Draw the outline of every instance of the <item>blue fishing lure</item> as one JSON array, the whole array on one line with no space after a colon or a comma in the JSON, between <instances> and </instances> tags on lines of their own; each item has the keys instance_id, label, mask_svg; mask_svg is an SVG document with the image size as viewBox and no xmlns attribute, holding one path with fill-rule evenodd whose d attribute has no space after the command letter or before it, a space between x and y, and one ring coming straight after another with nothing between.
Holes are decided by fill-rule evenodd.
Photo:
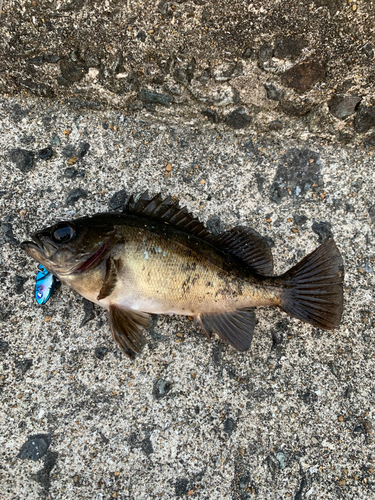
<instances>
[{"instance_id":1,"label":"blue fishing lure","mask_svg":"<svg viewBox=\"0 0 375 500\"><path fill-rule=\"evenodd\" d=\"M39 270L37 274L36 280L35 293L35 297L38 304L43 305L48 301L51 296L53 292L57 282L57 278L53 274L48 271L40 264L38 267Z\"/></svg>"}]
</instances>

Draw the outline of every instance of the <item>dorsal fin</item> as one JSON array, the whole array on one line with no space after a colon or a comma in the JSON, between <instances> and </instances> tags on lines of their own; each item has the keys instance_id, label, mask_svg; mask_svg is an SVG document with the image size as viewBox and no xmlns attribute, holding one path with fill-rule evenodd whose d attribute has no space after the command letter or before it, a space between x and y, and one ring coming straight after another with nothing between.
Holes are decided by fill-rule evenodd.
<instances>
[{"instance_id":1,"label":"dorsal fin","mask_svg":"<svg viewBox=\"0 0 375 500\"><path fill-rule=\"evenodd\" d=\"M273 260L271 251L268 245L262 236L254 230L249 228L237 227L215 236L196 218L187 211L186 207L181 208L178 201L173 199L169 195L166 199L159 193L151 199L146 190L138 200L132 195L125 209L125 212L145 217L149 219L168 224L170 226L203 239L224 252L238 258L244 262L249 266L257 273L263 275L272 275L273 271Z\"/></svg>"},{"instance_id":2,"label":"dorsal fin","mask_svg":"<svg viewBox=\"0 0 375 500\"><path fill-rule=\"evenodd\" d=\"M181 208L179 204L178 200L173 200L169 195L165 200L160 193L150 199L147 191L142 194L140 198L136 201L133 195L131 197L126 207L125 211L131 214L147 217L148 219L166 223L175 228L189 233L204 239L211 234L198 219L188 212L186 207Z\"/></svg>"},{"instance_id":3,"label":"dorsal fin","mask_svg":"<svg viewBox=\"0 0 375 500\"><path fill-rule=\"evenodd\" d=\"M273 274L273 258L271 250L264 238L254 229L241 227L236 227L225 232L210 238L213 244L225 252L237 257L244 261L248 265L259 274L269 276Z\"/></svg>"}]
</instances>

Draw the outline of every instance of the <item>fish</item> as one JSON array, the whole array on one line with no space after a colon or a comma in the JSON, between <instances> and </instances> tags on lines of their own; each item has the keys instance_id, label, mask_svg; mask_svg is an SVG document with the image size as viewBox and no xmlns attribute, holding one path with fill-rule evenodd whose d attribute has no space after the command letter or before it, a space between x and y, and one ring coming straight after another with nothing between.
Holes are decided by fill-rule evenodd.
<instances>
[{"instance_id":1,"label":"fish","mask_svg":"<svg viewBox=\"0 0 375 500\"><path fill-rule=\"evenodd\" d=\"M214 333L242 353L250 348L256 323L255 307L275 306L292 316L315 327L332 330L340 325L343 309L343 290L344 268L342 256L333 238L328 239L289 270L280 275L274 275L272 252L266 240L252 228L238 226L215 235L174 198L170 196L165 198L160 193L150 198L147 191L139 197L131 196L123 212L107 212L79 218L71 221L62 221L32 234L31 239L20 244L22 249L62 282L84 297L107 310L112 336L123 352L131 358L140 353L146 343L145 331L151 324L151 314L183 315L193 317L209 340Z\"/></svg>"}]
</instances>

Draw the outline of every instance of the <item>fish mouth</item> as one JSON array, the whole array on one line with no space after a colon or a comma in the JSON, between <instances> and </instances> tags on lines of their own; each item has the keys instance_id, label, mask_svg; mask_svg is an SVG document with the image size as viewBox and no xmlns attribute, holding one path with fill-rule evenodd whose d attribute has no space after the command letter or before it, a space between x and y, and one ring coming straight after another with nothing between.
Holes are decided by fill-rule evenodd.
<instances>
[{"instance_id":1,"label":"fish mouth","mask_svg":"<svg viewBox=\"0 0 375 500\"><path fill-rule=\"evenodd\" d=\"M37 252L42 253L44 256L44 250L41 242L39 238L34 234L31 236L34 241L26 241L22 242L20 246L22 250L26 251L30 255L34 256L36 251Z\"/></svg>"}]
</instances>

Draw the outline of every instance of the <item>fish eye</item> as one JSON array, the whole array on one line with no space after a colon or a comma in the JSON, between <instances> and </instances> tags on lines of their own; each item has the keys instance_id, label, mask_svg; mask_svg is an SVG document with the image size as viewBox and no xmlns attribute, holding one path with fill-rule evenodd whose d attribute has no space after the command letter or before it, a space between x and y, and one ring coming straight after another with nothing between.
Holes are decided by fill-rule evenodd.
<instances>
[{"instance_id":1,"label":"fish eye","mask_svg":"<svg viewBox=\"0 0 375 500\"><path fill-rule=\"evenodd\" d=\"M64 243L68 242L73 239L76 233L74 227L69 224L65 223L60 223L54 227L51 233L51 237L54 242L57 243Z\"/></svg>"}]
</instances>

